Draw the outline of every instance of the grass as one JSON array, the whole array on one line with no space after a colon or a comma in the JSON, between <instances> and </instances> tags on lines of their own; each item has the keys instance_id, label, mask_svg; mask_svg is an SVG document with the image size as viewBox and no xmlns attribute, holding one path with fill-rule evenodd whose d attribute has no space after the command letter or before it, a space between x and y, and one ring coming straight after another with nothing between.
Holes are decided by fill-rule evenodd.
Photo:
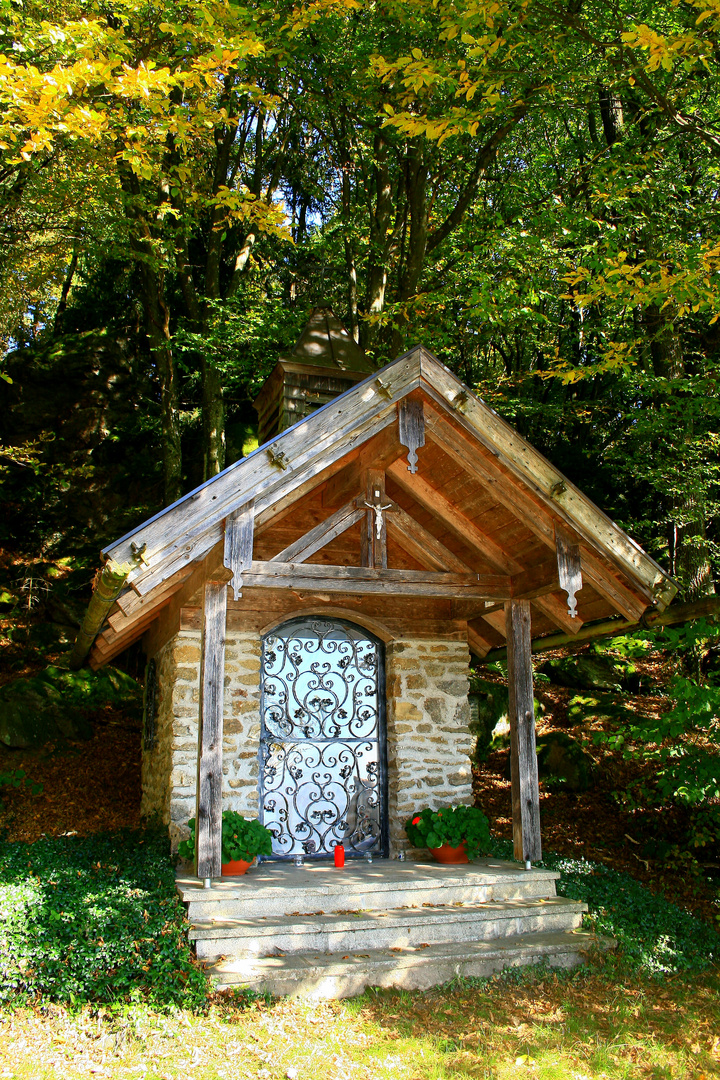
<instances>
[{"instance_id":1,"label":"grass","mask_svg":"<svg viewBox=\"0 0 720 1080\"><path fill-rule=\"evenodd\" d=\"M203 1014L182 1009L160 1014L140 1005L121 1009L22 1008L0 1014L0 1076L37 1080L99 1076L160 1080L191 1076L197 1080L311 1080L450 1080L528 1078L535 1080L665 1080L699 1080L719 1075L720 1017L717 982L711 976L699 981L679 976L666 980L638 979L620 986L601 971L562 976L534 971L524 977L452 984L425 993L371 992L345 1002L311 1002L216 998Z\"/></svg>"}]
</instances>

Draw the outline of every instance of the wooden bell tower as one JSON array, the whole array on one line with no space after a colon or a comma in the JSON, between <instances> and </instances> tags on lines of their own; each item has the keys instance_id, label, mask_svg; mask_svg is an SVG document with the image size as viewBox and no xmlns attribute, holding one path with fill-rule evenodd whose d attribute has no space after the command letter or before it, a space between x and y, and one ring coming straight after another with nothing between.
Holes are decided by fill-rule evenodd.
<instances>
[{"instance_id":1,"label":"wooden bell tower","mask_svg":"<svg viewBox=\"0 0 720 1080\"><path fill-rule=\"evenodd\" d=\"M375 370L362 350L349 335L328 305L316 307L291 353L281 357L263 386L254 404L259 417L258 442L262 445L371 374Z\"/></svg>"}]
</instances>

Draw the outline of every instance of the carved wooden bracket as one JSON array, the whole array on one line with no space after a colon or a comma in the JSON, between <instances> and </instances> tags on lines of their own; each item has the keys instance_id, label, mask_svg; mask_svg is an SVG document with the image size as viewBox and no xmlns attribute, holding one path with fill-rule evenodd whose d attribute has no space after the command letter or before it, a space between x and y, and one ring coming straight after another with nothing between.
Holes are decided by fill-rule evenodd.
<instances>
[{"instance_id":1,"label":"carved wooden bracket","mask_svg":"<svg viewBox=\"0 0 720 1080\"><path fill-rule=\"evenodd\" d=\"M559 585L567 594L569 616L577 618L577 606L576 593L580 591L583 585L581 569L580 551L579 546L568 532L559 523L555 521L555 532Z\"/></svg>"},{"instance_id":2,"label":"carved wooden bracket","mask_svg":"<svg viewBox=\"0 0 720 1080\"><path fill-rule=\"evenodd\" d=\"M398 415L399 425L399 440L402 445L408 448L408 472L417 473L417 464L418 458L417 449L425 445L425 426L423 406L422 401L405 398L399 403Z\"/></svg>"}]
</instances>

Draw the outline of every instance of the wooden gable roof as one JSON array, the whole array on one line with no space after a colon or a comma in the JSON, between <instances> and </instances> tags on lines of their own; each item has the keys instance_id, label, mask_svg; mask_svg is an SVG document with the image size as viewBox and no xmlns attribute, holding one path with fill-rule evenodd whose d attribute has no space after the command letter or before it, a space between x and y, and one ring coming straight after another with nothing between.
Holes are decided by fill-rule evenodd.
<instances>
[{"instance_id":1,"label":"wooden gable roof","mask_svg":"<svg viewBox=\"0 0 720 1080\"><path fill-rule=\"evenodd\" d=\"M126 577L126 586L109 611L106 627L92 646L91 664L101 666L148 630L161 615L170 626L205 579L225 567L237 593L286 588L353 594L446 599L465 621L471 649L481 654L504 641L503 601L520 595L533 601L533 637L558 629L574 632L588 621L616 614L637 620L651 604L663 610L676 592L676 585L648 555L552 465L421 345L417 346L103 550L108 566ZM387 483L388 570L360 567L358 523L363 514L366 470L381 470ZM571 615L560 581L567 552L578 552L582 576L576 617Z\"/></svg>"}]
</instances>

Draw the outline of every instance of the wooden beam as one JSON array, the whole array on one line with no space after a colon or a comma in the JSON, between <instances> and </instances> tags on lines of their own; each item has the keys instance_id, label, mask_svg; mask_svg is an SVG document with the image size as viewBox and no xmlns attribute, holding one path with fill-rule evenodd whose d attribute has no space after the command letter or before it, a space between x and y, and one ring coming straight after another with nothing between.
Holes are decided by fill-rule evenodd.
<instances>
[{"instance_id":1,"label":"wooden beam","mask_svg":"<svg viewBox=\"0 0 720 1080\"><path fill-rule=\"evenodd\" d=\"M545 562L511 576L512 594L514 599L537 599L555 591L559 588L558 571L556 562Z\"/></svg>"},{"instance_id":2,"label":"wooden beam","mask_svg":"<svg viewBox=\"0 0 720 1080\"><path fill-rule=\"evenodd\" d=\"M444 407L451 406L460 420L507 468L536 489L544 500L552 500L589 543L599 546L618 566L620 572L632 575L640 591L644 590L664 608L677 591L677 586L643 550L545 458L492 410L460 383L454 375L426 350L421 351L421 365L424 390L431 396L439 396Z\"/></svg>"},{"instance_id":3,"label":"wooden beam","mask_svg":"<svg viewBox=\"0 0 720 1080\"><path fill-rule=\"evenodd\" d=\"M393 506L385 500L385 472L378 469L368 469L365 475L365 496L361 504L364 508L361 530L361 552L360 556L361 566L372 568L387 568L387 510Z\"/></svg>"},{"instance_id":4,"label":"wooden beam","mask_svg":"<svg viewBox=\"0 0 720 1080\"><path fill-rule=\"evenodd\" d=\"M367 470L373 468L383 471L401 456L402 449L398 441L397 428L394 423L357 451L353 458L334 476L329 480L323 493L323 504L329 507L338 506L365 489L365 481Z\"/></svg>"},{"instance_id":5,"label":"wooden beam","mask_svg":"<svg viewBox=\"0 0 720 1080\"><path fill-rule=\"evenodd\" d=\"M566 593L569 612L572 618L576 618L577 610L576 593L582 589L581 559L579 546L564 527L556 521L555 530L559 584Z\"/></svg>"},{"instance_id":6,"label":"wooden beam","mask_svg":"<svg viewBox=\"0 0 720 1080\"><path fill-rule=\"evenodd\" d=\"M224 546L220 541L205 557L197 562L179 592L174 595L165 612L149 636L146 645L146 651L149 656L154 656L178 630L180 611L208 579L229 581L233 572L223 566Z\"/></svg>"},{"instance_id":7,"label":"wooden beam","mask_svg":"<svg viewBox=\"0 0 720 1080\"><path fill-rule=\"evenodd\" d=\"M227 586L226 581L206 581L204 589L204 600L200 684L200 726L196 799L196 855L197 877L206 880L221 876L223 711Z\"/></svg>"},{"instance_id":8,"label":"wooden beam","mask_svg":"<svg viewBox=\"0 0 720 1080\"><path fill-rule=\"evenodd\" d=\"M720 597L714 596L684 604L670 607L661 612L657 611L645 613L641 622L632 622L620 619L605 619L585 624L578 634L553 634L533 640L532 645L533 654L568 645L572 646L602 637L621 635L668 625L676 625L702 618L720 615ZM488 661L501 660L506 658L505 647L493 648L492 655L487 657Z\"/></svg>"},{"instance_id":9,"label":"wooden beam","mask_svg":"<svg viewBox=\"0 0 720 1080\"><path fill-rule=\"evenodd\" d=\"M138 602L133 605L129 613L118 610L113 612L108 616L107 624L114 632L119 633L130 628L150 613L159 611L174 595L182 589L183 579L166 588L162 587L142 600L136 596ZM184 577L189 576L189 570Z\"/></svg>"},{"instance_id":10,"label":"wooden beam","mask_svg":"<svg viewBox=\"0 0 720 1080\"><path fill-rule=\"evenodd\" d=\"M495 499L510 510L521 522L555 552L555 519L549 509L528 488L524 490L488 458L481 455L466 435L433 409L428 406L425 411L428 437L481 484L492 492ZM619 611L629 617L638 618L649 604L621 582L588 546L584 544L581 548L581 557L588 579L595 589Z\"/></svg>"},{"instance_id":11,"label":"wooden beam","mask_svg":"<svg viewBox=\"0 0 720 1080\"><path fill-rule=\"evenodd\" d=\"M468 646L472 652L483 659L494 646L493 642L485 636L482 629L475 624L467 623L467 632Z\"/></svg>"},{"instance_id":12,"label":"wooden beam","mask_svg":"<svg viewBox=\"0 0 720 1080\"><path fill-rule=\"evenodd\" d=\"M506 634L506 627L505 610L503 605L502 609L494 608L482 614L482 619L495 629L504 638Z\"/></svg>"},{"instance_id":13,"label":"wooden beam","mask_svg":"<svg viewBox=\"0 0 720 1080\"><path fill-rule=\"evenodd\" d=\"M365 516L365 511L356 507L352 500L277 554L269 561L283 563L302 563L350 528Z\"/></svg>"},{"instance_id":14,"label":"wooden beam","mask_svg":"<svg viewBox=\"0 0 720 1080\"><path fill-rule=\"evenodd\" d=\"M245 575L244 584L248 587L271 589L312 589L322 592L346 592L350 594L378 594L400 596L432 597L450 599L508 599L511 594L510 578L501 575L483 576L467 573L442 573L429 570L406 570L312 564L285 564L270 562L253 561L250 572Z\"/></svg>"},{"instance_id":15,"label":"wooden beam","mask_svg":"<svg viewBox=\"0 0 720 1080\"><path fill-rule=\"evenodd\" d=\"M531 621L529 600L513 600L506 604L506 631L508 666L509 718L511 733L511 770L514 859L528 863L542 859L540 824L538 771L536 750L531 649Z\"/></svg>"},{"instance_id":16,"label":"wooden beam","mask_svg":"<svg viewBox=\"0 0 720 1080\"><path fill-rule=\"evenodd\" d=\"M225 567L232 571L233 576L231 580L235 600L241 595L242 581L242 572L251 565L253 554L254 520L254 500L252 499L227 516L225 523L224 550L223 561Z\"/></svg>"},{"instance_id":17,"label":"wooden beam","mask_svg":"<svg viewBox=\"0 0 720 1080\"><path fill-rule=\"evenodd\" d=\"M307 440L299 458L284 470L264 465L262 469L249 471L249 476L258 476L255 489L243 495L248 484L244 483L236 489L233 498L221 504L225 509L222 519L240 507L250 498L254 498L256 523L269 509L271 518L284 503L285 508L293 502L299 489L309 491L321 481L317 478L332 470L332 464L397 421L394 406L390 406L377 414L373 413L348 431L345 423L332 441L328 435L316 444ZM182 567L198 559L224 538L223 520L218 520L218 512L213 501L204 518L193 515L185 533L167 533L163 549L150 555L150 568L130 579L130 584L143 596ZM206 485L203 490L206 507L214 497ZM302 424L284 434L282 438L295 433Z\"/></svg>"},{"instance_id":18,"label":"wooden beam","mask_svg":"<svg viewBox=\"0 0 720 1080\"><path fill-rule=\"evenodd\" d=\"M422 477L408 473L402 462L396 461L386 470L399 487L410 495L422 506L442 521L444 525L472 550L497 569L506 574L517 573L523 571L523 566L489 536L462 513L434 487Z\"/></svg>"},{"instance_id":19,"label":"wooden beam","mask_svg":"<svg viewBox=\"0 0 720 1080\"><path fill-rule=\"evenodd\" d=\"M471 572L471 568L450 550L402 508L395 504L393 513L388 515L387 527L390 534L401 543L413 558L436 569L467 573Z\"/></svg>"}]
</instances>

